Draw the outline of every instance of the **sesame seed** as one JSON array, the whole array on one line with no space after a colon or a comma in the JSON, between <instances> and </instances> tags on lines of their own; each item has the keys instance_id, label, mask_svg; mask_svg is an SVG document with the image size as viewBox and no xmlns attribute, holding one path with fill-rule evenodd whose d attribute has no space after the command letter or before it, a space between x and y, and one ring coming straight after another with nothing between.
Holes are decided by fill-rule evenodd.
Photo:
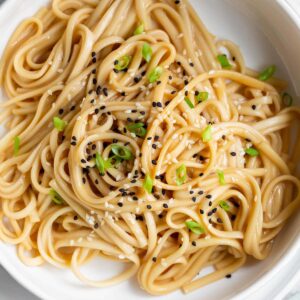
<instances>
[{"instance_id":1,"label":"sesame seed","mask_svg":"<svg viewBox=\"0 0 300 300\"><path fill-rule=\"evenodd\" d=\"M168 208L168 204L166 203L164 203L163 206L164 208Z\"/></svg>"},{"instance_id":2,"label":"sesame seed","mask_svg":"<svg viewBox=\"0 0 300 300\"><path fill-rule=\"evenodd\" d=\"M235 155L236 157L236 152L231 152L230 155L234 157Z\"/></svg>"},{"instance_id":3,"label":"sesame seed","mask_svg":"<svg viewBox=\"0 0 300 300\"><path fill-rule=\"evenodd\" d=\"M152 206L148 204L146 207L148 208L146 209L151 209L152 207Z\"/></svg>"},{"instance_id":4,"label":"sesame seed","mask_svg":"<svg viewBox=\"0 0 300 300\"><path fill-rule=\"evenodd\" d=\"M204 210L200 209L200 214L204 214Z\"/></svg>"},{"instance_id":5,"label":"sesame seed","mask_svg":"<svg viewBox=\"0 0 300 300\"><path fill-rule=\"evenodd\" d=\"M196 246L196 242L194 241L192 241L192 245L195 246Z\"/></svg>"},{"instance_id":6,"label":"sesame seed","mask_svg":"<svg viewBox=\"0 0 300 300\"><path fill-rule=\"evenodd\" d=\"M124 206L123 205L123 203L119 202L116 204L120 207Z\"/></svg>"},{"instance_id":7,"label":"sesame seed","mask_svg":"<svg viewBox=\"0 0 300 300\"><path fill-rule=\"evenodd\" d=\"M206 196L207 199L211 199L212 197L213 196L209 194L207 195Z\"/></svg>"},{"instance_id":8,"label":"sesame seed","mask_svg":"<svg viewBox=\"0 0 300 300\"><path fill-rule=\"evenodd\" d=\"M153 262L156 262L157 260L156 256L155 258L154 256L152 259Z\"/></svg>"}]
</instances>

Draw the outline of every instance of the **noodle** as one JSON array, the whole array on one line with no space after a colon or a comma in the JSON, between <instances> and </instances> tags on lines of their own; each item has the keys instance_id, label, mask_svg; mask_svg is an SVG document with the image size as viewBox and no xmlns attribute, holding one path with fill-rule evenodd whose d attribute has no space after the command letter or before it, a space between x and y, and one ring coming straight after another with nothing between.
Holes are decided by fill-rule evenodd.
<instances>
[{"instance_id":1,"label":"noodle","mask_svg":"<svg viewBox=\"0 0 300 300\"><path fill-rule=\"evenodd\" d=\"M19 257L25 265L36 266L48 263L57 267L69 267L82 282L97 287L112 285L136 276L142 289L153 295L162 295L180 288L187 293L225 277L245 264L249 255L261 261L269 255L275 238L300 204L300 182L296 176L300 150L299 127L300 109L286 104L281 94L287 85L283 81L248 69L239 48L233 42L216 40L207 30L187 1L155 0L53 0L49 6L41 8L34 16L22 22L11 37L3 54L0 66L0 82L9 100L1 104L0 120L8 130L0 141L0 196L1 202L0 237L3 242L16 245ZM92 280L82 274L80 266L97 257L125 262L128 268L114 277L103 280ZM210 274L202 275L201 270L212 266Z\"/></svg>"}]
</instances>

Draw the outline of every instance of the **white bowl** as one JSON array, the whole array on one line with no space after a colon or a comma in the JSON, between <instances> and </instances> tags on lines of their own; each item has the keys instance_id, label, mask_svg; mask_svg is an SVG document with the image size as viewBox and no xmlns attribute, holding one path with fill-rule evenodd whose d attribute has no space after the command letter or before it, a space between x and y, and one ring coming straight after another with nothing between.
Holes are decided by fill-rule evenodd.
<instances>
[{"instance_id":1,"label":"white bowl","mask_svg":"<svg viewBox=\"0 0 300 300\"><path fill-rule=\"evenodd\" d=\"M300 41L300 17L291 8L288 1L279 0L190 0L211 32L217 35L231 40L239 44L245 56L247 64L253 68L260 69L275 62L279 69L278 76L289 78L292 93L300 93L300 61L299 57ZM288 290L290 283L294 281L300 268L300 213L289 221L275 243L274 248L269 258L262 262L250 260L248 264L233 275L232 279L224 279L190 294L184 296L179 291L160 298L165 300L170 299L174 300L181 299L187 300L216 299L282 299ZM112 299L120 296L122 300L149 299L151 297L139 289L135 278L130 281L109 288L99 289L87 287L80 283L69 270L59 270L47 265L34 268L25 266L16 258L15 247L0 243L0 263L16 280L30 291L43 299L76 299ZM0 9L0 21L1 35L0 48L3 48L9 36L18 23L27 16L31 16L47 0L8 0ZM85 269L97 278L106 277L116 272L120 268L117 264L106 261L100 260L88 265Z\"/></svg>"}]
</instances>

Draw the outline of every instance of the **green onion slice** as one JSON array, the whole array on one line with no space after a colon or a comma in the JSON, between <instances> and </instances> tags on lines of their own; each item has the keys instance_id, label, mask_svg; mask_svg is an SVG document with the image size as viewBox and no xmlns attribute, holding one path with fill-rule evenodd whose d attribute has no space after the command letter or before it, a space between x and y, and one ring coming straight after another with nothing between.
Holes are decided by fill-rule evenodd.
<instances>
[{"instance_id":1,"label":"green onion slice","mask_svg":"<svg viewBox=\"0 0 300 300\"><path fill-rule=\"evenodd\" d=\"M150 194L152 191L153 185L153 181L149 174L148 173L145 177L143 184L143 187L147 192L148 193Z\"/></svg>"},{"instance_id":2,"label":"green onion slice","mask_svg":"<svg viewBox=\"0 0 300 300\"><path fill-rule=\"evenodd\" d=\"M198 235L199 235L205 232L203 227L198 223L194 221L186 221L185 223L186 227L194 233Z\"/></svg>"},{"instance_id":3,"label":"green onion slice","mask_svg":"<svg viewBox=\"0 0 300 300\"><path fill-rule=\"evenodd\" d=\"M220 170L217 170L217 174L219 179L219 183L222 185L225 185L226 184L225 179L224 172Z\"/></svg>"},{"instance_id":4,"label":"green onion slice","mask_svg":"<svg viewBox=\"0 0 300 300\"><path fill-rule=\"evenodd\" d=\"M49 193L49 195L50 195L53 202L58 205L62 205L64 202L63 198L53 189L51 189Z\"/></svg>"},{"instance_id":5,"label":"green onion slice","mask_svg":"<svg viewBox=\"0 0 300 300\"><path fill-rule=\"evenodd\" d=\"M151 59L152 55L152 49L151 47L148 43L144 43L142 50L142 55L145 60L149 63Z\"/></svg>"},{"instance_id":6,"label":"green onion slice","mask_svg":"<svg viewBox=\"0 0 300 300\"><path fill-rule=\"evenodd\" d=\"M159 66L158 66L152 70L148 76L148 79L150 83L153 83L157 81L160 77L163 72L163 68Z\"/></svg>"},{"instance_id":7,"label":"green onion slice","mask_svg":"<svg viewBox=\"0 0 300 300\"><path fill-rule=\"evenodd\" d=\"M292 105L293 103L293 97L289 94L286 92L284 92L282 96L282 101L284 105L288 107Z\"/></svg>"},{"instance_id":8,"label":"green onion slice","mask_svg":"<svg viewBox=\"0 0 300 300\"><path fill-rule=\"evenodd\" d=\"M138 35L143 33L144 31L144 25L142 22L134 31L134 35Z\"/></svg>"},{"instance_id":9,"label":"green onion slice","mask_svg":"<svg viewBox=\"0 0 300 300\"><path fill-rule=\"evenodd\" d=\"M114 67L116 70L121 71L125 69L129 66L131 60L131 56L127 55L125 55L123 56L117 60L117 62Z\"/></svg>"},{"instance_id":10,"label":"green onion slice","mask_svg":"<svg viewBox=\"0 0 300 300\"><path fill-rule=\"evenodd\" d=\"M212 138L212 126L210 125L208 125L204 130L202 133L202 138L203 142L209 142Z\"/></svg>"},{"instance_id":11,"label":"green onion slice","mask_svg":"<svg viewBox=\"0 0 300 300\"><path fill-rule=\"evenodd\" d=\"M186 182L187 176L187 172L186 167L183 163L179 168L176 169L176 184L179 186Z\"/></svg>"},{"instance_id":12,"label":"green onion slice","mask_svg":"<svg viewBox=\"0 0 300 300\"><path fill-rule=\"evenodd\" d=\"M246 148L245 153L246 153L251 156L254 157L258 156L259 155L259 151L256 149L251 147L247 149Z\"/></svg>"},{"instance_id":13,"label":"green onion slice","mask_svg":"<svg viewBox=\"0 0 300 300\"><path fill-rule=\"evenodd\" d=\"M135 134L136 136L143 137L147 134L147 130L144 128L145 124L141 122L137 123L133 123L126 126L127 129L131 132Z\"/></svg>"},{"instance_id":14,"label":"green onion slice","mask_svg":"<svg viewBox=\"0 0 300 300\"><path fill-rule=\"evenodd\" d=\"M227 56L224 54L220 54L222 55L218 55L217 58L223 69L228 69L232 68L232 66L229 62Z\"/></svg>"},{"instance_id":15,"label":"green onion slice","mask_svg":"<svg viewBox=\"0 0 300 300\"><path fill-rule=\"evenodd\" d=\"M133 155L130 149L125 146L118 144L112 144L111 149L113 153L115 156L124 160L129 160L133 159Z\"/></svg>"},{"instance_id":16,"label":"green onion slice","mask_svg":"<svg viewBox=\"0 0 300 300\"><path fill-rule=\"evenodd\" d=\"M198 92L200 93L196 96L196 100L199 102L202 102L208 99L209 95L209 93L205 91L201 92Z\"/></svg>"},{"instance_id":17,"label":"green onion slice","mask_svg":"<svg viewBox=\"0 0 300 300\"><path fill-rule=\"evenodd\" d=\"M14 157L15 156L17 156L19 151L20 145L20 138L21 137L18 136L14 137L13 142Z\"/></svg>"},{"instance_id":18,"label":"green onion slice","mask_svg":"<svg viewBox=\"0 0 300 300\"><path fill-rule=\"evenodd\" d=\"M265 81L272 77L276 71L276 67L277 66L273 65L269 67L264 70L260 73L258 79L259 77L259 80Z\"/></svg>"},{"instance_id":19,"label":"green onion slice","mask_svg":"<svg viewBox=\"0 0 300 300\"><path fill-rule=\"evenodd\" d=\"M99 171L100 175L104 175L106 170L112 167L110 158L109 160L104 160L102 156L98 153L96 153L96 157L95 160L96 166Z\"/></svg>"},{"instance_id":20,"label":"green onion slice","mask_svg":"<svg viewBox=\"0 0 300 300\"><path fill-rule=\"evenodd\" d=\"M67 122L63 120L58 117L54 117L53 120L54 127L60 132L64 130L67 125Z\"/></svg>"},{"instance_id":21,"label":"green onion slice","mask_svg":"<svg viewBox=\"0 0 300 300\"><path fill-rule=\"evenodd\" d=\"M195 108L193 104L189 98L187 97L184 98L184 99L187 104L191 109Z\"/></svg>"},{"instance_id":22,"label":"green onion slice","mask_svg":"<svg viewBox=\"0 0 300 300\"><path fill-rule=\"evenodd\" d=\"M230 206L229 205L226 201L223 200L219 202L219 206L226 211L229 211L230 210Z\"/></svg>"}]
</instances>

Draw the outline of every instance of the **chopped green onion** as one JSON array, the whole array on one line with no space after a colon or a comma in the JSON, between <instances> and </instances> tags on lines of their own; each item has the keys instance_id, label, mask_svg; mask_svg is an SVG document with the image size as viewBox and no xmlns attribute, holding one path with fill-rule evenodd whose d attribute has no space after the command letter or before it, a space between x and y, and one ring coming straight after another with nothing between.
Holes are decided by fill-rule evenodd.
<instances>
[{"instance_id":1,"label":"chopped green onion","mask_svg":"<svg viewBox=\"0 0 300 300\"><path fill-rule=\"evenodd\" d=\"M20 145L20 138L19 136L15 136L13 142L14 142L13 146L14 152L14 156L17 156L19 151Z\"/></svg>"},{"instance_id":2,"label":"chopped green onion","mask_svg":"<svg viewBox=\"0 0 300 300\"><path fill-rule=\"evenodd\" d=\"M54 117L53 120L54 127L60 132L64 130L67 125L67 122L63 120L58 117Z\"/></svg>"},{"instance_id":3,"label":"chopped green onion","mask_svg":"<svg viewBox=\"0 0 300 300\"><path fill-rule=\"evenodd\" d=\"M148 79L150 83L153 83L157 81L160 77L163 72L163 68L159 66L158 66L152 70L148 76Z\"/></svg>"},{"instance_id":4,"label":"chopped green onion","mask_svg":"<svg viewBox=\"0 0 300 300\"><path fill-rule=\"evenodd\" d=\"M138 35L143 33L144 31L144 25L142 22L134 31L134 35Z\"/></svg>"},{"instance_id":5,"label":"chopped green onion","mask_svg":"<svg viewBox=\"0 0 300 300\"><path fill-rule=\"evenodd\" d=\"M200 93L196 95L196 99L198 102L202 102L208 99L209 95L209 93L205 91L203 92L198 92Z\"/></svg>"},{"instance_id":6,"label":"chopped green onion","mask_svg":"<svg viewBox=\"0 0 300 300\"><path fill-rule=\"evenodd\" d=\"M189 98L187 97L184 98L184 99L187 104L191 109L195 108L193 104Z\"/></svg>"},{"instance_id":7,"label":"chopped green onion","mask_svg":"<svg viewBox=\"0 0 300 300\"><path fill-rule=\"evenodd\" d=\"M64 202L63 198L53 189L51 189L49 193L49 195L50 195L53 202L58 205L62 205Z\"/></svg>"},{"instance_id":8,"label":"chopped green onion","mask_svg":"<svg viewBox=\"0 0 300 300\"><path fill-rule=\"evenodd\" d=\"M190 230L194 233L198 235L202 234L203 232L204 234L204 228L198 223L194 221L186 221L185 224L189 230Z\"/></svg>"},{"instance_id":9,"label":"chopped green onion","mask_svg":"<svg viewBox=\"0 0 300 300\"><path fill-rule=\"evenodd\" d=\"M99 171L100 175L104 175L106 170L112 167L111 162L111 160L104 160L102 156L98 153L96 153L96 157L95 160L96 166Z\"/></svg>"},{"instance_id":10,"label":"chopped green onion","mask_svg":"<svg viewBox=\"0 0 300 300\"><path fill-rule=\"evenodd\" d=\"M232 68L232 66L229 62L227 56L224 54L220 54L222 55L218 55L217 58L223 69L228 69Z\"/></svg>"},{"instance_id":11,"label":"chopped green onion","mask_svg":"<svg viewBox=\"0 0 300 300\"><path fill-rule=\"evenodd\" d=\"M209 142L212 138L212 126L210 125L208 125L204 130L202 133L202 138L203 142Z\"/></svg>"},{"instance_id":12,"label":"chopped green onion","mask_svg":"<svg viewBox=\"0 0 300 300\"><path fill-rule=\"evenodd\" d=\"M113 153L115 156L120 158L124 160L131 160L133 157L133 155L129 148L128 148L125 146L117 144L113 144L111 147L111 149Z\"/></svg>"},{"instance_id":13,"label":"chopped green onion","mask_svg":"<svg viewBox=\"0 0 300 300\"><path fill-rule=\"evenodd\" d=\"M264 70L260 73L258 79L259 77L259 80L265 81L272 77L276 71L276 67L277 66L273 65L269 67Z\"/></svg>"},{"instance_id":14,"label":"chopped green onion","mask_svg":"<svg viewBox=\"0 0 300 300\"><path fill-rule=\"evenodd\" d=\"M150 194L152 191L153 185L153 181L150 176L151 175L147 174L144 180L143 184L143 188Z\"/></svg>"},{"instance_id":15,"label":"chopped green onion","mask_svg":"<svg viewBox=\"0 0 300 300\"><path fill-rule=\"evenodd\" d=\"M144 43L142 50L142 55L145 60L149 63L151 59L152 55L152 49L151 47L148 43Z\"/></svg>"},{"instance_id":16,"label":"chopped green onion","mask_svg":"<svg viewBox=\"0 0 300 300\"><path fill-rule=\"evenodd\" d=\"M230 206L229 205L226 201L223 200L219 202L219 206L226 211L229 211L230 210Z\"/></svg>"},{"instance_id":17,"label":"chopped green onion","mask_svg":"<svg viewBox=\"0 0 300 300\"><path fill-rule=\"evenodd\" d=\"M293 103L293 97L289 94L286 92L284 92L282 96L282 101L284 105L288 107L292 105Z\"/></svg>"},{"instance_id":18,"label":"chopped green onion","mask_svg":"<svg viewBox=\"0 0 300 300\"><path fill-rule=\"evenodd\" d=\"M254 157L258 156L259 155L259 151L256 149L251 147L251 148L246 149L245 152L246 153L251 156Z\"/></svg>"},{"instance_id":19,"label":"chopped green onion","mask_svg":"<svg viewBox=\"0 0 300 300\"><path fill-rule=\"evenodd\" d=\"M219 179L219 183L222 185L225 185L226 184L225 179L224 172L220 170L217 170L217 174Z\"/></svg>"},{"instance_id":20,"label":"chopped green onion","mask_svg":"<svg viewBox=\"0 0 300 300\"><path fill-rule=\"evenodd\" d=\"M129 66L131 60L131 56L125 55L123 56L117 60L117 61L114 67L117 71L121 71L125 69Z\"/></svg>"},{"instance_id":21,"label":"chopped green onion","mask_svg":"<svg viewBox=\"0 0 300 300\"><path fill-rule=\"evenodd\" d=\"M134 123L127 125L127 129L131 132L135 134L136 136L143 137L146 135L147 131L144 127L145 125L144 123L140 122L138 123Z\"/></svg>"},{"instance_id":22,"label":"chopped green onion","mask_svg":"<svg viewBox=\"0 0 300 300\"><path fill-rule=\"evenodd\" d=\"M180 167L176 169L176 183L179 187L181 185L186 181L187 177L187 172L186 167L184 164L180 166Z\"/></svg>"}]
</instances>

